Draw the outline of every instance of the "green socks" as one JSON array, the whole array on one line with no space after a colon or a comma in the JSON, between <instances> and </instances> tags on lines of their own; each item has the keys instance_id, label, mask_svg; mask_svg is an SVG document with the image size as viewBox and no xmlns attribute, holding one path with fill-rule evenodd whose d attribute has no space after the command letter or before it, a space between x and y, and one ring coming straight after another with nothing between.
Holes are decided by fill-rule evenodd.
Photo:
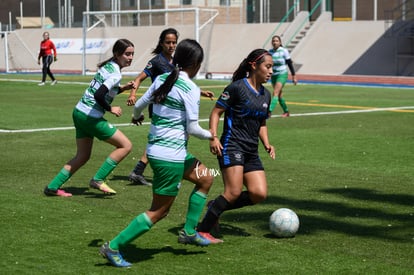
<instances>
[{"instance_id":1,"label":"green socks","mask_svg":"<svg viewBox=\"0 0 414 275\"><path fill-rule=\"evenodd\" d=\"M48 188L52 190L57 190L72 176L69 171L63 168L60 171L50 183L49 182Z\"/></svg>"},{"instance_id":2,"label":"green socks","mask_svg":"<svg viewBox=\"0 0 414 275\"><path fill-rule=\"evenodd\" d=\"M153 224L149 218L146 213L142 213L134 219L131 222L126 228L117 235L114 239L110 241L109 245L110 249L115 250L119 250L120 247L124 246L140 236L146 232L151 228Z\"/></svg>"},{"instance_id":3,"label":"green socks","mask_svg":"<svg viewBox=\"0 0 414 275\"><path fill-rule=\"evenodd\" d=\"M142 213L132 220L129 225L114 238L109 244L110 249L115 250L119 250L119 248L131 242L146 232L151 228L153 224L149 218L146 213ZM189 204L188 211L184 228L187 234L191 235L195 234L195 230L204 206L205 202L207 198L206 194L196 191L198 192L193 191L189 199Z\"/></svg>"},{"instance_id":4,"label":"green socks","mask_svg":"<svg viewBox=\"0 0 414 275\"><path fill-rule=\"evenodd\" d=\"M201 192L193 190L193 191L190 196L189 201L188 209L184 229L188 235L192 235L196 233L195 227L196 229L201 214L203 210L205 203L207 199L207 195Z\"/></svg>"},{"instance_id":5,"label":"green socks","mask_svg":"<svg viewBox=\"0 0 414 275\"><path fill-rule=\"evenodd\" d=\"M288 113L288 108L286 104L284 99L283 98L279 98L279 103L283 110L283 113Z\"/></svg>"},{"instance_id":6,"label":"green socks","mask_svg":"<svg viewBox=\"0 0 414 275\"><path fill-rule=\"evenodd\" d=\"M115 169L118 163L110 158L108 157L99 169L94 177L95 180L105 180L108 175ZM57 190L66 182L67 182L72 175L69 171L63 168L60 171L50 183L49 182L48 188L52 190Z\"/></svg>"},{"instance_id":7,"label":"green socks","mask_svg":"<svg viewBox=\"0 0 414 275\"><path fill-rule=\"evenodd\" d=\"M283 113L289 113L288 108L284 99L283 98L279 98L275 96L274 96L271 101L269 109L270 112L274 112L273 111L276 106L278 102L283 110Z\"/></svg>"},{"instance_id":8,"label":"green socks","mask_svg":"<svg viewBox=\"0 0 414 275\"><path fill-rule=\"evenodd\" d=\"M270 104L269 110L271 113L274 109L278 101L277 97L273 97Z\"/></svg>"},{"instance_id":9,"label":"green socks","mask_svg":"<svg viewBox=\"0 0 414 275\"><path fill-rule=\"evenodd\" d=\"M107 158L103 164L101 166L93 178L95 180L100 181L104 181L107 177L116 167L118 163L110 158L108 156Z\"/></svg>"}]
</instances>

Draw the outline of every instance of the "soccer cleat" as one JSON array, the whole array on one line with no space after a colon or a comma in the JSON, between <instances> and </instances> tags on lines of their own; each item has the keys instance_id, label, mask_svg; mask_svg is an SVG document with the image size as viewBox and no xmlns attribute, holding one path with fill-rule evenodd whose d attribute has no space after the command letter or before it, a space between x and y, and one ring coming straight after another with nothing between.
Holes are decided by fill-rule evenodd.
<instances>
[{"instance_id":1,"label":"soccer cleat","mask_svg":"<svg viewBox=\"0 0 414 275\"><path fill-rule=\"evenodd\" d=\"M208 246L211 242L208 240L204 238L197 232L196 233L192 235L188 235L183 228L179 233L178 240L179 243L186 244L191 244L199 246Z\"/></svg>"},{"instance_id":2,"label":"soccer cleat","mask_svg":"<svg viewBox=\"0 0 414 275\"><path fill-rule=\"evenodd\" d=\"M224 241L220 239L216 238L209 233L207 232L198 232L200 236L204 238L205 239L209 240L211 244L214 244L223 243Z\"/></svg>"},{"instance_id":3,"label":"soccer cleat","mask_svg":"<svg viewBox=\"0 0 414 275\"><path fill-rule=\"evenodd\" d=\"M52 85L52 86L57 84L57 80L53 80L50 85Z\"/></svg>"},{"instance_id":4,"label":"soccer cleat","mask_svg":"<svg viewBox=\"0 0 414 275\"><path fill-rule=\"evenodd\" d=\"M146 181L145 177L143 175L137 174L133 171L132 171L129 176L129 181L135 184L140 185L152 186L152 184L150 182Z\"/></svg>"},{"instance_id":5,"label":"soccer cleat","mask_svg":"<svg viewBox=\"0 0 414 275\"><path fill-rule=\"evenodd\" d=\"M117 194L116 193L116 191L109 187L106 183L102 181L98 181L93 179L91 179L89 184L91 188L97 189L101 191L106 194L113 195Z\"/></svg>"},{"instance_id":6,"label":"soccer cleat","mask_svg":"<svg viewBox=\"0 0 414 275\"><path fill-rule=\"evenodd\" d=\"M38 86L44 86L45 84L45 82L42 82L38 83Z\"/></svg>"},{"instance_id":7,"label":"soccer cleat","mask_svg":"<svg viewBox=\"0 0 414 275\"><path fill-rule=\"evenodd\" d=\"M101 246L99 253L105 258L113 265L117 267L130 267L132 264L124 260L120 252L110 249L108 241Z\"/></svg>"},{"instance_id":8,"label":"soccer cleat","mask_svg":"<svg viewBox=\"0 0 414 275\"><path fill-rule=\"evenodd\" d=\"M288 112L284 113L280 116L283 117L289 117L290 115L290 113Z\"/></svg>"},{"instance_id":9,"label":"soccer cleat","mask_svg":"<svg viewBox=\"0 0 414 275\"><path fill-rule=\"evenodd\" d=\"M56 196L67 197L71 197L72 195L73 194L63 191L65 190L59 189L56 190L50 189L46 186L44 190L44 194L47 196Z\"/></svg>"}]
</instances>

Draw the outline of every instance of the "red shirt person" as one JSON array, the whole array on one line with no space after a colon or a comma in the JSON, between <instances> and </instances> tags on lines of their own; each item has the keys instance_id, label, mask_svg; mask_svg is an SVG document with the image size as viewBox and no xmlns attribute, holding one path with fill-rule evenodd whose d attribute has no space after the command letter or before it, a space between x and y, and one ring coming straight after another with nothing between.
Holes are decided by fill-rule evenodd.
<instances>
[{"instance_id":1,"label":"red shirt person","mask_svg":"<svg viewBox=\"0 0 414 275\"><path fill-rule=\"evenodd\" d=\"M40 61L42 58L42 81L37 85L41 86L45 85L46 75L49 75L50 79L52 80L51 85L55 85L57 82L53 74L50 69L50 67L53 61L57 61L57 53L56 48L53 42L50 40L48 32L44 32L43 35L43 39L40 44L40 49L38 57L38 63L40 66Z\"/></svg>"}]
</instances>

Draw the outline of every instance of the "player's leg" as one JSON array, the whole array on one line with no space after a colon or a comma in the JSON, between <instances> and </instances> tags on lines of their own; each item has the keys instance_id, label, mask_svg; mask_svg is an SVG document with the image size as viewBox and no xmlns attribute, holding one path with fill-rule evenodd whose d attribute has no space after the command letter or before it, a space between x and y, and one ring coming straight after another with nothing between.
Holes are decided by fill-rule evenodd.
<instances>
[{"instance_id":1,"label":"player's leg","mask_svg":"<svg viewBox=\"0 0 414 275\"><path fill-rule=\"evenodd\" d=\"M122 231L113 239L109 243L109 248L113 250L118 250L131 242L146 232L156 223L165 217L166 217L175 199L175 196L167 196L163 195L153 194L153 198L152 203L150 209L134 218L126 228Z\"/></svg>"},{"instance_id":2,"label":"player's leg","mask_svg":"<svg viewBox=\"0 0 414 275\"><path fill-rule=\"evenodd\" d=\"M129 176L129 179L132 183L137 184L151 186L151 182L150 184L145 178L143 174L148 164L147 154L145 149L140 159ZM153 104L149 104L148 109L149 118L151 119L152 118L153 110Z\"/></svg>"},{"instance_id":3,"label":"player's leg","mask_svg":"<svg viewBox=\"0 0 414 275\"><path fill-rule=\"evenodd\" d=\"M289 111L285 101L283 98L283 90L282 90L288 78L288 74L286 71L286 73L278 75L276 82L274 93L274 95L276 95L278 99L279 104L281 107L283 111L282 117L288 117L289 115Z\"/></svg>"},{"instance_id":4,"label":"player's leg","mask_svg":"<svg viewBox=\"0 0 414 275\"><path fill-rule=\"evenodd\" d=\"M174 202L175 196L168 196L153 194L153 201L150 209L134 218L127 227L123 230L114 238L110 242L106 242L100 249L100 253L111 262L114 266L121 267L128 267L132 265L123 259L119 249L127 245L151 229L152 226L167 215L171 206Z\"/></svg>"},{"instance_id":5,"label":"player's leg","mask_svg":"<svg viewBox=\"0 0 414 275\"><path fill-rule=\"evenodd\" d=\"M105 182L105 181L108 176L125 157L129 154L132 149L132 144L128 138L119 130L114 126L109 123L103 118L99 118L90 122L91 129L90 130L92 134L100 140L102 140L114 146L115 148L105 160L96 173L90 181L90 187L97 189L107 194L116 194L116 191L109 187Z\"/></svg>"},{"instance_id":6,"label":"player's leg","mask_svg":"<svg viewBox=\"0 0 414 275\"><path fill-rule=\"evenodd\" d=\"M145 170L148 163L147 155L146 154L146 150L145 150L142 155L139 161L131 172L129 176L129 179L132 183L137 184L151 186L152 184L146 180L144 176L143 177L144 170Z\"/></svg>"},{"instance_id":7,"label":"player's leg","mask_svg":"<svg viewBox=\"0 0 414 275\"><path fill-rule=\"evenodd\" d=\"M256 204L264 200L267 196L267 184L263 165L260 158L257 154L251 154L249 155L245 155L244 168L243 183L246 187L247 191L243 191L237 199L231 204L227 210L235 209L247 206Z\"/></svg>"},{"instance_id":8,"label":"player's leg","mask_svg":"<svg viewBox=\"0 0 414 275\"><path fill-rule=\"evenodd\" d=\"M192 192L189 197L187 214L186 215L186 221L184 226L184 230L191 235L196 233L196 228L198 223L205 204L207 199L207 195L212 185L214 178L206 166L193 156L190 154L188 154L185 161L185 166L184 179L189 181L195 184L194 188Z\"/></svg>"},{"instance_id":9,"label":"player's leg","mask_svg":"<svg viewBox=\"0 0 414 275\"><path fill-rule=\"evenodd\" d=\"M58 196L69 197L73 195L60 189L63 184L67 182L72 175L90 159L92 148L93 142L93 138L85 137L83 138L77 138L76 140L77 148L77 152L74 158L67 162L59 172L46 187L44 191L45 195L54 195Z\"/></svg>"},{"instance_id":10,"label":"player's leg","mask_svg":"<svg viewBox=\"0 0 414 275\"><path fill-rule=\"evenodd\" d=\"M48 55L47 58L47 72L46 70L47 75L51 78L52 82L52 84L55 80L55 78L53 74L50 69L50 67L53 61L53 55Z\"/></svg>"},{"instance_id":11,"label":"player's leg","mask_svg":"<svg viewBox=\"0 0 414 275\"><path fill-rule=\"evenodd\" d=\"M47 56L43 56L42 59L42 79L40 84L45 83L47 74L48 66L47 60L48 62Z\"/></svg>"},{"instance_id":12,"label":"player's leg","mask_svg":"<svg viewBox=\"0 0 414 275\"><path fill-rule=\"evenodd\" d=\"M88 122L88 117L81 112L74 109L72 116L76 132L76 139L77 151L75 157L68 161L60 171L44 190L45 195L52 195L63 196L67 197L73 195L65 192L59 188L68 181L71 176L90 159L93 143L93 134L89 133L89 129L92 128Z\"/></svg>"},{"instance_id":13,"label":"player's leg","mask_svg":"<svg viewBox=\"0 0 414 275\"><path fill-rule=\"evenodd\" d=\"M169 162L151 159L150 164L154 172L153 198L150 209L136 217L130 224L113 239L109 243L105 243L100 249L100 253L110 261L114 265L118 267L129 267L131 264L125 261L119 251L120 248L131 242L149 230L156 223L165 217L166 217L176 197L177 196L184 170L184 163L169 163Z\"/></svg>"},{"instance_id":14,"label":"player's leg","mask_svg":"<svg viewBox=\"0 0 414 275\"><path fill-rule=\"evenodd\" d=\"M249 172L244 174L244 183L248 191L247 192L249 196L249 201L251 201L247 203L247 205L251 205L259 203L265 200L267 196L267 183L264 170L257 170L259 171L255 171Z\"/></svg>"},{"instance_id":15,"label":"player's leg","mask_svg":"<svg viewBox=\"0 0 414 275\"><path fill-rule=\"evenodd\" d=\"M210 232L211 230L217 222L221 214L225 211L229 209L230 205L234 203L240 195L242 191L243 187L243 165L236 165L226 168L222 168L222 176L224 184L224 190L223 194L217 197L209 208L198 228L199 232Z\"/></svg>"}]
</instances>

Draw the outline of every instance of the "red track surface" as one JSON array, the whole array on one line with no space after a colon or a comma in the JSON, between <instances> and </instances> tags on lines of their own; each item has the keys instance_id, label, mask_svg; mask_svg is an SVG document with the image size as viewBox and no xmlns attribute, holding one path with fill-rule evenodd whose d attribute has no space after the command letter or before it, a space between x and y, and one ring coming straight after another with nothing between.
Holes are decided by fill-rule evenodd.
<instances>
[{"instance_id":1,"label":"red track surface","mask_svg":"<svg viewBox=\"0 0 414 275\"><path fill-rule=\"evenodd\" d=\"M338 76L330 75L304 75L298 74L297 77L299 82L302 81L330 82L347 83L367 83L380 84L401 85L405 85L414 86L414 77L381 76L377 76L343 75L336 75Z\"/></svg>"}]
</instances>

